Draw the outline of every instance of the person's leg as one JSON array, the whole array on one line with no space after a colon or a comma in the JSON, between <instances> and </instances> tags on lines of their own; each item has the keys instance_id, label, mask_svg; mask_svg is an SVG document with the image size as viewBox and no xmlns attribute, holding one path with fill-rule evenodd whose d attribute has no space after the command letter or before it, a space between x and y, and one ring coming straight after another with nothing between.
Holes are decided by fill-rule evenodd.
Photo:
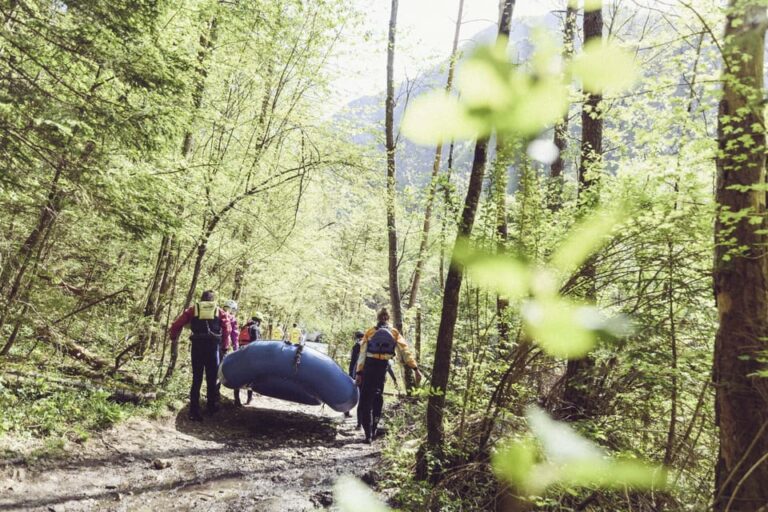
<instances>
[{"instance_id":1,"label":"person's leg","mask_svg":"<svg viewBox=\"0 0 768 512\"><path fill-rule=\"evenodd\" d=\"M191 347L192 379L192 383L190 391L190 419L196 420L201 419L200 414L200 393L203 379L204 365L204 352L200 342L192 342Z\"/></svg>"},{"instance_id":2,"label":"person's leg","mask_svg":"<svg viewBox=\"0 0 768 512\"><path fill-rule=\"evenodd\" d=\"M253 395L253 391L250 389L248 389L247 394L247 398L246 405L250 404L252 401Z\"/></svg>"},{"instance_id":3,"label":"person's leg","mask_svg":"<svg viewBox=\"0 0 768 512\"><path fill-rule=\"evenodd\" d=\"M218 358L219 352L217 344L213 343L209 343L206 352L205 368L207 393L207 410L211 414L217 410L218 393L217 380L217 376L219 360Z\"/></svg>"},{"instance_id":4,"label":"person's leg","mask_svg":"<svg viewBox=\"0 0 768 512\"><path fill-rule=\"evenodd\" d=\"M240 390L241 389L238 388L234 389L234 395L235 405L238 407L242 407L242 404L240 400L240 396L239 392Z\"/></svg>"},{"instance_id":5,"label":"person's leg","mask_svg":"<svg viewBox=\"0 0 768 512\"><path fill-rule=\"evenodd\" d=\"M375 388L372 399L372 436L376 438L377 434L378 424L382 414L384 400L383 395L387 370L390 367L387 365L382 368L381 372L376 374Z\"/></svg>"},{"instance_id":6,"label":"person's leg","mask_svg":"<svg viewBox=\"0 0 768 512\"><path fill-rule=\"evenodd\" d=\"M370 442L371 438L372 418L372 397L374 390L374 386L369 383L368 379L367 368L366 370L360 392L360 397L358 405L358 421L362 426L365 434L366 442Z\"/></svg>"}]
</instances>

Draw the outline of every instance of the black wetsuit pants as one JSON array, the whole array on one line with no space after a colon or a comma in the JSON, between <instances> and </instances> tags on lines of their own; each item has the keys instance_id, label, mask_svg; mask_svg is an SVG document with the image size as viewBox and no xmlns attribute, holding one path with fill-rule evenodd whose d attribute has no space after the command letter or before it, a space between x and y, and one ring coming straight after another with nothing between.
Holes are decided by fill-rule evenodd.
<instances>
[{"instance_id":1,"label":"black wetsuit pants","mask_svg":"<svg viewBox=\"0 0 768 512\"><path fill-rule=\"evenodd\" d=\"M199 413L200 409L200 394L204 373L206 382L207 406L210 409L214 408L217 401L218 394L217 383L217 376L219 361L219 342L212 340L193 340L191 344L192 382L190 393L190 412L195 413Z\"/></svg>"},{"instance_id":2,"label":"black wetsuit pants","mask_svg":"<svg viewBox=\"0 0 768 512\"><path fill-rule=\"evenodd\" d=\"M370 358L366 358L363 372L363 376L358 409L358 419L362 424L366 438L372 437L374 434L382 413L383 405L383 394L386 374L389 366L388 361Z\"/></svg>"}]
</instances>

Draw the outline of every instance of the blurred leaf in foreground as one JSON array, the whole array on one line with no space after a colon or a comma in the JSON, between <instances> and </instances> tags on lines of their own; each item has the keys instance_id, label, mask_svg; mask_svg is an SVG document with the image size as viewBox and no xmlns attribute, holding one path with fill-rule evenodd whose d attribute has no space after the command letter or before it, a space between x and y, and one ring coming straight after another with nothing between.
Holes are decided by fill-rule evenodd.
<instances>
[{"instance_id":1,"label":"blurred leaf in foreground","mask_svg":"<svg viewBox=\"0 0 768 512\"><path fill-rule=\"evenodd\" d=\"M538 407L530 406L526 414L530 428L540 443L544 456L540 460L531 440L511 442L493 456L493 467L498 476L511 483L524 492L538 493L555 484L579 487L609 488L662 489L666 480L665 470L659 466L646 464L638 460L610 458L598 447L577 433L567 425L553 420Z\"/></svg>"},{"instance_id":2,"label":"blurred leaf in foreground","mask_svg":"<svg viewBox=\"0 0 768 512\"><path fill-rule=\"evenodd\" d=\"M334 488L334 500L336 505L341 512L356 512L360 511L373 512L388 512L390 509L378 500L374 494L366 485L356 478L349 476L343 476L338 479Z\"/></svg>"},{"instance_id":3,"label":"blurred leaf in foreground","mask_svg":"<svg viewBox=\"0 0 768 512\"><path fill-rule=\"evenodd\" d=\"M614 43L606 43L598 39L588 41L584 46L582 53L572 61L571 70L574 76L581 80L584 90L594 93L615 92L627 89L637 80L638 71L632 55Z\"/></svg>"},{"instance_id":4,"label":"blurred leaf in foreground","mask_svg":"<svg viewBox=\"0 0 768 512\"><path fill-rule=\"evenodd\" d=\"M608 240L609 236L628 216L628 209L623 205L613 209L599 211L587 217L571 230L570 234L557 250L551 259L551 265L561 272L566 273L573 272L581 265Z\"/></svg>"}]
</instances>

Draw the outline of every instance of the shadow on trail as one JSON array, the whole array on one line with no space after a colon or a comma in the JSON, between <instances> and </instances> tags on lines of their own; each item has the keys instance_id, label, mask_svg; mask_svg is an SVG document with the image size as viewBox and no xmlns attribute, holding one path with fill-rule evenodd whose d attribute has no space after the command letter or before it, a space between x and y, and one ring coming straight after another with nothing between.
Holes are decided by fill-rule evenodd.
<instances>
[{"instance_id":1,"label":"shadow on trail","mask_svg":"<svg viewBox=\"0 0 768 512\"><path fill-rule=\"evenodd\" d=\"M295 411L288 411L248 406L239 408L230 403L224 403L219 411L212 417L204 416L204 422L195 422L188 419L188 405L177 414L175 425L177 430L191 436L206 440L211 440L227 444L244 442L270 446L288 444L292 447L338 446L336 439L341 420Z\"/></svg>"}]
</instances>

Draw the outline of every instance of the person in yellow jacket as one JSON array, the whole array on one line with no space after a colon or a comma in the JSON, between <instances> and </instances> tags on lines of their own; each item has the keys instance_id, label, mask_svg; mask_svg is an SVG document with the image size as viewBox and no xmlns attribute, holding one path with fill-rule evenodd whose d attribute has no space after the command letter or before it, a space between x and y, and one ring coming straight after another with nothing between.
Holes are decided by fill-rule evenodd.
<instances>
[{"instance_id":1,"label":"person in yellow jacket","mask_svg":"<svg viewBox=\"0 0 768 512\"><path fill-rule=\"evenodd\" d=\"M285 335L283 330L280 326L279 322L275 322L272 326L269 339L272 340L283 340Z\"/></svg>"},{"instance_id":2,"label":"person in yellow jacket","mask_svg":"<svg viewBox=\"0 0 768 512\"><path fill-rule=\"evenodd\" d=\"M360 351L357 364L356 383L361 386L359 404L358 418L361 422L365 433L365 442L369 444L376 435L378 424L383 410L383 394L386 374L389 367L389 361L396 357L414 370L417 386L420 382L422 377L417 364L405 340L397 330L389 324L389 314L387 308L382 308L377 315L377 324L365 333L360 345Z\"/></svg>"},{"instance_id":3,"label":"person in yellow jacket","mask_svg":"<svg viewBox=\"0 0 768 512\"><path fill-rule=\"evenodd\" d=\"M289 331L289 341L293 344L298 344L301 342L303 333L296 323L294 323L292 328Z\"/></svg>"}]
</instances>

